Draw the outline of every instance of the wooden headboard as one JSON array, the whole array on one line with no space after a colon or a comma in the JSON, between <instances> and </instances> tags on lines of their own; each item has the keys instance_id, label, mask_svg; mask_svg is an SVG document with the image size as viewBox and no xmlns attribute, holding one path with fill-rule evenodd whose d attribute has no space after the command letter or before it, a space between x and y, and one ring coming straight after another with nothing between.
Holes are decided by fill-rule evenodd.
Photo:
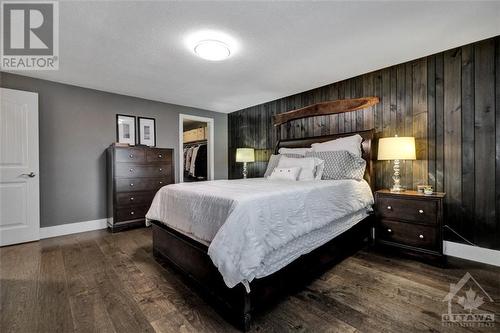
<instances>
[{"instance_id":1,"label":"wooden headboard","mask_svg":"<svg viewBox=\"0 0 500 333\"><path fill-rule=\"evenodd\" d=\"M276 129L276 142L275 153L278 153L279 148L305 148L309 147L314 143L318 143L353 135L358 134L363 138L362 144L362 156L366 163L365 179L374 191L375 179L373 166L372 145L372 141L374 138L374 129L361 131L319 136L294 139L281 140L281 125L293 120L301 119L310 117L351 112L372 106L380 102L378 97L365 97L363 98L351 99L331 101L319 103L299 109L278 114L273 117L273 124Z\"/></svg>"},{"instance_id":2,"label":"wooden headboard","mask_svg":"<svg viewBox=\"0 0 500 333\"><path fill-rule=\"evenodd\" d=\"M363 138L362 144L362 156L366 163L366 168L364 178L369 184L373 191L375 183L375 178L373 166L372 145L372 141L374 138L374 129L362 131L345 133L311 137L295 139L291 139L279 140L277 144L275 153L278 153L279 148L305 148L309 147L314 143L318 143L358 134Z\"/></svg>"}]
</instances>

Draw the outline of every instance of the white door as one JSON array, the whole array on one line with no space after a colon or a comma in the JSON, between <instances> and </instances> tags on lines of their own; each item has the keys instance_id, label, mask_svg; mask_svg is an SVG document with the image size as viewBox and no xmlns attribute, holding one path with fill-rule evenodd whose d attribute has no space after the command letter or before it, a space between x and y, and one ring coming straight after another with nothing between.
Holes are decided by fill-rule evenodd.
<instances>
[{"instance_id":1,"label":"white door","mask_svg":"<svg viewBox=\"0 0 500 333\"><path fill-rule=\"evenodd\" d=\"M38 94L29 92L0 88L0 246L39 240L39 148L38 125Z\"/></svg>"}]
</instances>

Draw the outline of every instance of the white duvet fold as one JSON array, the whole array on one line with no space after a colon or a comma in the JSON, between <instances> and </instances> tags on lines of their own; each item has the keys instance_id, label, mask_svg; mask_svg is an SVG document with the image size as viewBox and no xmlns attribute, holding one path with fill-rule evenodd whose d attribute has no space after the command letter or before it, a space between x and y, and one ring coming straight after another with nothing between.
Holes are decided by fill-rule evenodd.
<instances>
[{"instance_id":1,"label":"white duvet fold","mask_svg":"<svg viewBox=\"0 0 500 333\"><path fill-rule=\"evenodd\" d=\"M293 241L333 223L337 220L361 210L365 212L374 203L370 187L365 181L345 180L289 181L278 180L274 181L262 178L243 180L223 180L194 183L184 183L165 186L158 192L146 217L152 220L158 220L210 246L208 252L213 262L218 268L228 286L233 287L241 282L246 285L257 277L262 277L264 272L271 273L283 267L276 267L276 262L285 266L288 260L272 260L274 267L265 267L272 255L281 250ZM302 246L300 252L294 251L297 256L315 249Z\"/></svg>"}]
</instances>

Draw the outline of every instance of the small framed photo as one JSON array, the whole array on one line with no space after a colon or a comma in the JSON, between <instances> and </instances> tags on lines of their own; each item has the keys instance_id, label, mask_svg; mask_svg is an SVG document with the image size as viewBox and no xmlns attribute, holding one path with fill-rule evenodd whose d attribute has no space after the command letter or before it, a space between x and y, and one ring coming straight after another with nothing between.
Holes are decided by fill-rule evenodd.
<instances>
[{"instance_id":1,"label":"small framed photo","mask_svg":"<svg viewBox=\"0 0 500 333\"><path fill-rule=\"evenodd\" d=\"M156 147L156 134L155 119L153 118L142 117L138 117L138 123L139 129L138 127L139 144L148 146L152 147Z\"/></svg>"},{"instance_id":2,"label":"small framed photo","mask_svg":"<svg viewBox=\"0 0 500 333\"><path fill-rule=\"evenodd\" d=\"M136 133L135 129L136 117L127 115L117 114L116 117L117 141L120 143L126 143L130 145L135 145L136 140L135 133Z\"/></svg>"}]
</instances>

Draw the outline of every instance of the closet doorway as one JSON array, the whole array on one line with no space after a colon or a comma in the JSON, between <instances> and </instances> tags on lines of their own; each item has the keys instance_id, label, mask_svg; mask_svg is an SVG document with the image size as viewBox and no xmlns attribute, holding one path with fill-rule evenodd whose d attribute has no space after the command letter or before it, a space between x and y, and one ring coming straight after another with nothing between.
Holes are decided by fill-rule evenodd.
<instances>
[{"instance_id":1,"label":"closet doorway","mask_svg":"<svg viewBox=\"0 0 500 333\"><path fill-rule=\"evenodd\" d=\"M210 118L196 116L183 114L179 114L179 182L193 182L210 180L214 180L214 155L213 138L214 120Z\"/></svg>"}]
</instances>

